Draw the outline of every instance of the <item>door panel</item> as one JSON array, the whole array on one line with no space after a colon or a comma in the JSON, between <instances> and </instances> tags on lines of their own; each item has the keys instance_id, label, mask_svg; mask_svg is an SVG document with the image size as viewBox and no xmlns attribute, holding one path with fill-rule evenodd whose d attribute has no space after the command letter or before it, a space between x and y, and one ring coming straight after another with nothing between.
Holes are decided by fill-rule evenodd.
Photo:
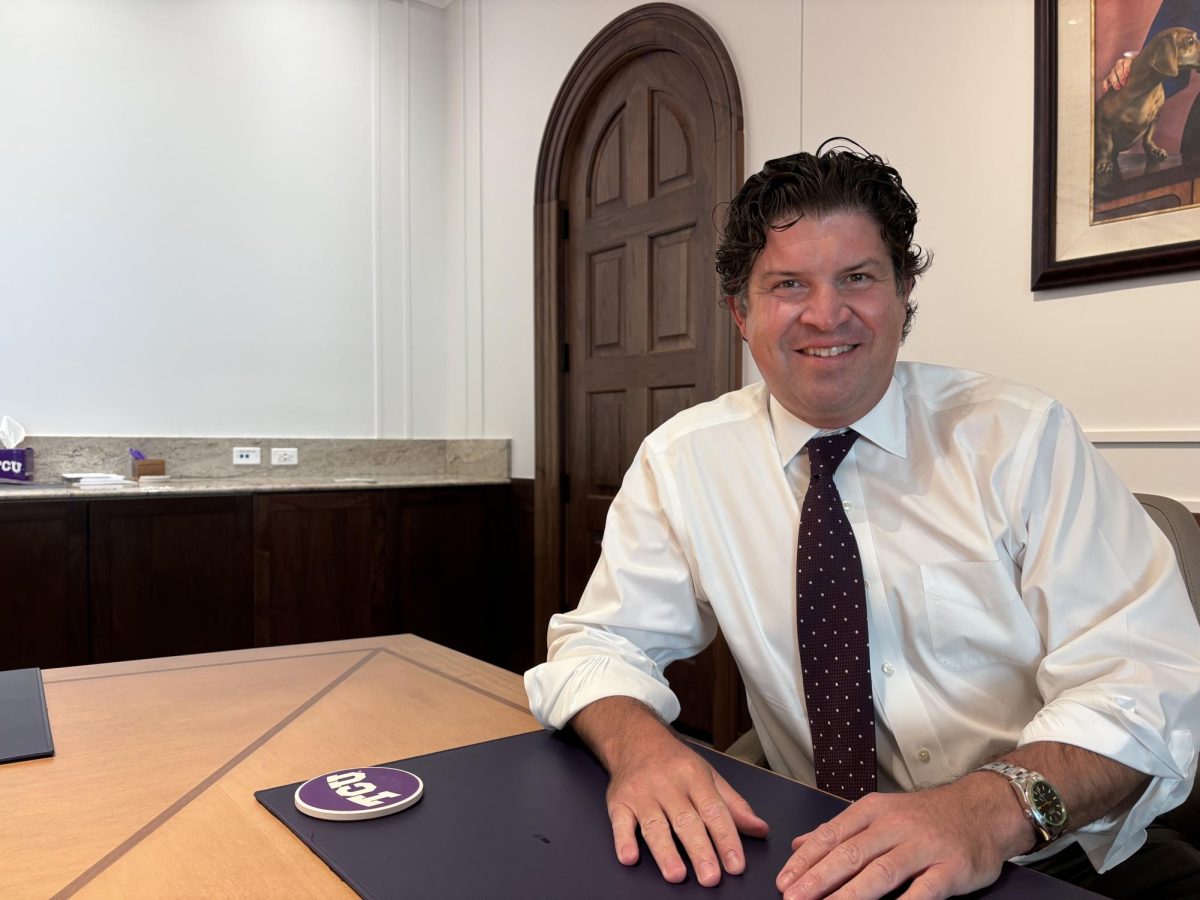
<instances>
[{"instance_id":1,"label":"door panel","mask_svg":"<svg viewBox=\"0 0 1200 900\"><path fill-rule=\"evenodd\" d=\"M651 237L649 317L649 352L696 349L696 336L689 303L689 263L694 255L695 225L689 224L683 228Z\"/></svg>"},{"instance_id":2,"label":"door panel","mask_svg":"<svg viewBox=\"0 0 1200 900\"><path fill-rule=\"evenodd\" d=\"M588 254L587 265L589 270L587 300L589 315L588 349L590 358L609 356L623 357L630 354L624 326L628 318L624 313L627 294L626 275L633 267L625 261L630 249L625 244Z\"/></svg>"}]
</instances>

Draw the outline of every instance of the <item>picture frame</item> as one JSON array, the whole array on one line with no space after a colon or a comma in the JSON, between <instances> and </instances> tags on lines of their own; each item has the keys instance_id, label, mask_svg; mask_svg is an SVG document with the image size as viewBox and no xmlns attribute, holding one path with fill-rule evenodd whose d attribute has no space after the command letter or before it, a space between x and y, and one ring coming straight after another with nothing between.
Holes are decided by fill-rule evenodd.
<instances>
[{"instance_id":1,"label":"picture frame","mask_svg":"<svg viewBox=\"0 0 1200 900\"><path fill-rule=\"evenodd\" d=\"M1095 176L1095 122L1099 89L1112 63L1098 61L1097 45L1113 43L1110 31L1098 33L1108 41L1097 42L1097 19L1106 28L1112 21L1100 18L1107 11L1142 17L1126 23L1126 35L1145 34L1146 9L1152 17L1162 0L1036 0L1034 164L1031 290L1039 290L1200 269L1200 159L1183 162L1176 146L1174 157L1161 162L1147 160L1139 142L1121 158L1120 175ZM1200 71L1192 72L1188 96L1169 99L1176 104L1200 92ZM1141 51L1140 41L1128 51Z\"/></svg>"}]
</instances>

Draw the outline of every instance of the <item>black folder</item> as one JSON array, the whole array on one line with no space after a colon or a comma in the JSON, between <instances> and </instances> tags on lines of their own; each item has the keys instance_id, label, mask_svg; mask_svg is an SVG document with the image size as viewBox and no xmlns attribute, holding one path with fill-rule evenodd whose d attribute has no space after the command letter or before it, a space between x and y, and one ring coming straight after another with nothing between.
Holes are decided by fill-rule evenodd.
<instances>
[{"instance_id":1,"label":"black folder","mask_svg":"<svg viewBox=\"0 0 1200 900\"><path fill-rule=\"evenodd\" d=\"M54 752L40 669L28 668L0 672L0 763L5 763L51 756Z\"/></svg>"},{"instance_id":2,"label":"black folder","mask_svg":"<svg viewBox=\"0 0 1200 900\"><path fill-rule=\"evenodd\" d=\"M725 876L717 888L702 888L691 875L680 885L666 884L644 845L638 865L623 867L615 858L605 803L607 775L587 750L567 736L535 732L389 763L417 774L424 782L424 797L415 805L392 816L364 821L332 822L308 817L295 808L293 795L300 783L260 791L254 796L363 898L389 898L660 898L779 897L773 881L791 853L790 840L837 814L846 804L841 800L706 749L696 747L772 827L766 840L743 838L748 867L742 876ZM1029 900L1073 900L1097 895L1007 863L997 883L973 896Z\"/></svg>"}]
</instances>

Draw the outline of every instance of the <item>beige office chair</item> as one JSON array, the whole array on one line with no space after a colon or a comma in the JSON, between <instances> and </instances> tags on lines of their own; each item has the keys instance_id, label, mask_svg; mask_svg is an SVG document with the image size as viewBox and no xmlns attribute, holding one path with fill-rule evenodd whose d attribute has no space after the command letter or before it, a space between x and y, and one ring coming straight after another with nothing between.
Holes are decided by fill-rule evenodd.
<instances>
[{"instance_id":1,"label":"beige office chair","mask_svg":"<svg viewBox=\"0 0 1200 900\"><path fill-rule=\"evenodd\" d=\"M1178 501L1160 496L1144 494L1135 494L1150 517L1168 537L1175 551L1195 614L1200 618L1200 529L1192 513ZM1195 785L1187 800L1180 806L1159 817L1158 822L1177 831L1194 846L1200 847L1200 792Z\"/></svg>"},{"instance_id":2,"label":"beige office chair","mask_svg":"<svg viewBox=\"0 0 1200 900\"><path fill-rule=\"evenodd\" d=\"M1166 534L1174 549L1195 612L1200 619L1200 529L1193 514L1179 502L1166 497L1146 494L1134 494L1156 525Z\"/></svg>"},{"instance_id":3,"label":"beige office chair","mask_svg":"<svg viewBox=\"0 0 1200 900\"><path fill-rule=\"evenodd\" d=\"M1178 501L1162 496L1143 494L1134 494L1149 516L1167 536L1174 548L1195 614L1200 618L1200 528L1191 512ZM1159 818L1159 822L1177 830L1194 845L1200 847L1200 792L1195 789L1183 805ZM762 766L766 764L765 756L756 732L752 729L732 744L725 752L743 761Z\"/></svg>"}]
</instances>

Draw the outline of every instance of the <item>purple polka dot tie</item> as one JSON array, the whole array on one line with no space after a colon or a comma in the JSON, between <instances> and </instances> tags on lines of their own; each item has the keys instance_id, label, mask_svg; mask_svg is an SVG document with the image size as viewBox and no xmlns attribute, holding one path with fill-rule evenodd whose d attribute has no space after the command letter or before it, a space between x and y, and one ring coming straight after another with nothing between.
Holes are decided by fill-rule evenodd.
<instances>
[{"instance_id":1,"label":"purple polka dot tie","mask_svg":"<svg viewBox=\"0 0 1200 900\"><path fill-rule=\"evenodd\" d=\"M812 738L817 787L852 801L876 789L876 745L865 592L858 546L832 477L859 434L849 431L813 439L807 444L811 468L810 482L802 507L797 560L797 619L804 687Z\"/></svg>"}]
</instances>

